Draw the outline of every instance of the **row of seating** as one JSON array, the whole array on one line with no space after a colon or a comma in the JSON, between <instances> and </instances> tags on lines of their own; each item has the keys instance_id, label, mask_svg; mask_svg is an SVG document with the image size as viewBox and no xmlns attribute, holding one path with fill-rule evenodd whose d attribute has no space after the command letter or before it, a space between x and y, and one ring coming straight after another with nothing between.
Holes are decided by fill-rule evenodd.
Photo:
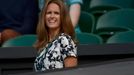
<instances>
[{"instance_id":1,"label":"row of seating","mask_svg":"<svg viewBox=\"0 0 134 75\"><path fill-rule=\"evenodd\" d=\"M86 6L90 8L88 8L89 10L89 11L95 14L102 14L112 10L120 9L125 8L134 8L134 4L133 6L134 1L132 0L91 0L90 4L88 5L90 6Z\"/></svg>"},{"instance_id":2,"label":"row of seating","mask_svg":"<svg viewBox=\"0 0 134 75\"><path fill-rule=\"evenodd\" d=\"M133 6L134 1L132 0L83 0L82 11L83 12L88 12L89 14L87 15L87 14L88 13L82 13L81 16L86 14L86 15L87 16L89 16L90 17L86 17L85 18L85 19L81 18L83 19L80 19L80 23L79 24L81 28L81 30L85 32L85 31L87 32L96 32L101 31L105 29L100 30L102 29L99 28L101 28L105 25L106 26L113 26L113 25L117 27L118 25L116 24L119 24L119 26L116 30L121 30L119 29L118 29L119 27L123 28L122 30L124 31L124 29L126 30L127 28L126 29L122 26L126 25L125 27L128 25L130 26L129 28L132 29L130 28L134 28L132 18L133 20L134 10L134 4ZM86 28L82 27L84 28L81 27L85 25L85 27L88 29L84 30ZM108 30L109 30L109 28L105 28ZM115 11L116 12L111 12L111 11ZM86 21L84 20L86 19ZM122 23L123 25L121 25ZM114 26L113 28L115 28ZM104 15L106 16L103 16ZM87 23L89 24L86 24ZM88 25L90 26L87 26Z\"/></svg>"},{"instance_id":3,"label":"row of seating","mask_svg":"<svg viewBox=\"0 0 134 75\"><path fill-rule=\"evenodd\" d=\"M21 35L23 36L19 36L9 40L5 42L2 46L3 47L7 47L22 46L33 46L36 41L37 37L36 35ZM133 40L134 36L134 31L127 31L125 32L120 32L113 35L106 41L106 44L115 43L134 43L134 38ZM103 39L99 36L95 34L89 33L77 33L76 36L78 37L76 37L80 45L81 44L103 44Z\"/></svg>"},{"instance_id":4,"label":"row of seating","mask_svg":"<svg viewBox=\"0 0 134 75\"><path fill-rule=\"evenodd\" d=\"M95 14L96 13L104 13L108 11L122 8L134 8L134 4L133 6L134 1L132 0L83 0L82 10L85 11L89 11Z\"/></svg>"},{"instance_id":5,"label":"row of seating","mask_svg":"<svg viewBox=\"0 0 134 75\"><path fill-rule=\"evenodd\" d=\"M83 11L81 13L80 19L78 24L82 32L86 32L91 33L103 31L114 31L112 30L119 31L134 30L134 20L133 22L134 16L134 9L121 9L117 10L114 10L107 13L99 17L97 21L95 21L95 19L94 15L93 15L90 13Z\"/></svg>"},{"instance_id":6,"label":"row of seating","mask_svg":"<svg viewBox=\"0 0 134 75\"><path fill-rule=\"evenodd\" d=\"M108 39L115 35L119 35L116 33L120 32L133 31L134 29L134 20L133 22L134 16L134 12L133 5L134 1L132 0L100 0L83 0L82 10L78 24L79 27L82 32L83 33L77 33L76 31L78 40L80 43L81 44L87 44L91 43L92 44L97 43L98 45L98 41L96 41L95 37L99 40L99 44L106 43ZM24 40L28 40L28 38L27 39L23 39L22 42L20 43L21 42L16 42L17 45L21 45L21 43L22 43L27 43L23 46L32 45L30 44L36 41L30 41L31 39L28 42ZM34 40L36 39L36 36L32 34L32 38L34 36ZM25 35L23 36L27 36L31 37L31 36L31 35ZM5 45L2 45L2 47L5 47ZM4 44L7 43L6 41ZM20 38L22 37L20 36L19 36ZM81 37L78 36L80 35ZM90 36L90 40L89 38ZM94 36L94 40L93 38ZM13 40L12 38L11 40Z\"/></svg>"}]
</instances>

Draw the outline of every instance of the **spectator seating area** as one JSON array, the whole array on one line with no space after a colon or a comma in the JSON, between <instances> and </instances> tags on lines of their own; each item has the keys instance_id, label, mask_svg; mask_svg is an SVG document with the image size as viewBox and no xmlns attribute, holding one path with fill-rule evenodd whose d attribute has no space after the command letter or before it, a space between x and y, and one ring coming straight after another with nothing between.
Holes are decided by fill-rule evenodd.
<instances>
[{"instance_id":1,"label":"spectator seating area","mask_svg":"<svg viewBox=\"0 0 134 75\"><path fill-rule=\"evenodd\" d=\"M87 43L92 41L87 38L92 36L92 37L96 36L100 38L97 39L102 41L102 42L98 44L105 44L107 40L108 39L113 36L117 33L129 31L134 31L134 4L133 6L134 1L132 0L117 0L119 1L113 0L83 0L83 4L82 6L80 18L78 24L79 27L82 32L81 33L77 32L76 33L76 37L81 37L85 38L85 35L87 35L86 40L88 40ZM10 42L11 44L11 41L15 40L19 39L18 40L22 38L23 40L19 42L15 42L18 46L20 45L24 46L29 45L29 46L35 41L30 41L33 39L37 40L36 39L36 35L24 35L17 37L10 40L9 40L2 45L2 47L5 47L9 45L7 44L12 45L7 42ZM82 44L85 40L78 38L79 43ZM25 41L28 40L29 40L29 42ZM24 43L26 44L22 44L23 43ZM95 40L94 42L96 42ZM32 38L33 37L35 38ZM26 39L23 39L24 38Z\"/></svg>"},{"instance_id":2,"label":"spectator seating area","mask_svg":"<svg viewBox=\"0 0 134 75\"><path fill-rule=\"evenodd\" d=\"M131 47L134 43L134 0L83 0L83 5L82 5L80 18L78 24L79 27L82 32L76 32L76 38L77 40L80 45L100 45L100 46L104 44L108 45L115 44L125 44L123 43L131 44ZM5 48L5 49L13 47L18 47L15 49L18 49L22 47L26 47L31 48L34 44L36 41L37 36L34 34L30 35L22 35L9 40L5 42L1 45L1 48ZM32 65L33 65L34 59L36 57L32 56L34 57L22 58L14 58L10 59L11 58L5 59L0 58L0 63L1 61L0 66L4 64L4 65L9 63L5 63L7 59L8 61L15 65L15 63L21 65L25 66L25 67L18 69L22 72L32 71L33 69ZM99 59L97 55L97 60L95 60L97 54L92 56L90 57L92 58L85 59L85 57L80 57L79 59L84 62L81 63L84 64L86 60L86 64L89 63L95 63L99 61L110 60L110 58L105 58L108 56L99 56ZM8 71L0 74L7 75L7 72L10 73L11 70L15 70L14 74L15 73L19 72L17 68L11 68L12 65L9 65L11 69L7 68L5 70ZM133 53L130 55L125 56L133 57ZM0 68L0 72L2 72L1 67ZM116 56L114 56L114 59L116 59ZM100 49L100 50L104 48L107 49L104 47ZM29 64L30 64L30 66L26 66ZM22 59L24 60L26 61L22 61ZM101 47L96 46L99 48ZM92 61L88 60L91 59ZM3 62L1 62L2 59ZM121 57L123 58L122 55ZM95 56L95 58L93 57ZM13 59L13 61L11 60Z\"/></svg>"}]
</instances>

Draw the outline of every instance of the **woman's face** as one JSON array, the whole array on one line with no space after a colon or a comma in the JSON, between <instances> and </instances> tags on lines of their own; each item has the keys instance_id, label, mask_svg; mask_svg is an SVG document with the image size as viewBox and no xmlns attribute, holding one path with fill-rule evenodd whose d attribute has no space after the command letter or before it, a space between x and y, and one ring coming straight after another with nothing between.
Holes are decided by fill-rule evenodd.
<instances>
[{"instance_id":1,"label":"woman's face","mask_svg":"<svg viewBox=\"0 0 134 75\"><path fill-rule=\"evenodd\" d=\"M50 3L47 8L46 14L45 19L46 17L46 26L50 29L55 29L60 28L60 8L57 4L53 3Z\"/></svg>"}]
</instances>

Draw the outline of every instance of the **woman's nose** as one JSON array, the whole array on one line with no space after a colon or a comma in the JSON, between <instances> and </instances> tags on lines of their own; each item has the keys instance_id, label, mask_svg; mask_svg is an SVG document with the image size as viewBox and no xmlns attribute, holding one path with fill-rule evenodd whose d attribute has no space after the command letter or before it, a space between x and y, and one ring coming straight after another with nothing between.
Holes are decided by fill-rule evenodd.
<instances>
[{"instance_id":1,"label":"woman's nose","mask_svg":"<svg viewBox=\"0 0 134 75\"><path fill-rule=\"evenodd\" d=\"M51 13L50 17L54 17L54 13Z\"/></svg>"}]
</instances>

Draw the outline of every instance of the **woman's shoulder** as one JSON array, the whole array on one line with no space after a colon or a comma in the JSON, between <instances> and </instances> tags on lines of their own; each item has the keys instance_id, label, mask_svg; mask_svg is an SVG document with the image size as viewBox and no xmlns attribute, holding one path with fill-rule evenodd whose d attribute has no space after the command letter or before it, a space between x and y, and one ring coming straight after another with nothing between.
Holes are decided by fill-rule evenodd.
<instances>
[{"instance_id":1,"label":"woman's shoulder","mask_svg":"<svg viewBox=\"0 0 134 75\"><path fill-rule=\"evenodd\" d=\"M61 43L70 43L68 42L72 41L71 36L65 33L61 33L59 36L59 38L58 38Z\"/></svg>"},{"instance_id":2,"label":"woman's shoulder","mask_svg":"<svg viewBox=\"0 0 134 75\"><path fill-rule=\"evenodd\" d=\"M65 33L61 33L59 37L59 38L63 39L61 38L71 39L71 36Z\"/></svg>"},{"instance_id":3,"label":"woman's shoulder","mask_svg":"<svg viewBox=\"0 0 134 75\"><path fill-rule=\"evenodd\" d=\"M67 46L68 45L74 45L75 47L75 44L70 35L69 35L65 33L61 33L59 37L59 43L61 43L63 47Z\"/></svg>"}]
</instances>

